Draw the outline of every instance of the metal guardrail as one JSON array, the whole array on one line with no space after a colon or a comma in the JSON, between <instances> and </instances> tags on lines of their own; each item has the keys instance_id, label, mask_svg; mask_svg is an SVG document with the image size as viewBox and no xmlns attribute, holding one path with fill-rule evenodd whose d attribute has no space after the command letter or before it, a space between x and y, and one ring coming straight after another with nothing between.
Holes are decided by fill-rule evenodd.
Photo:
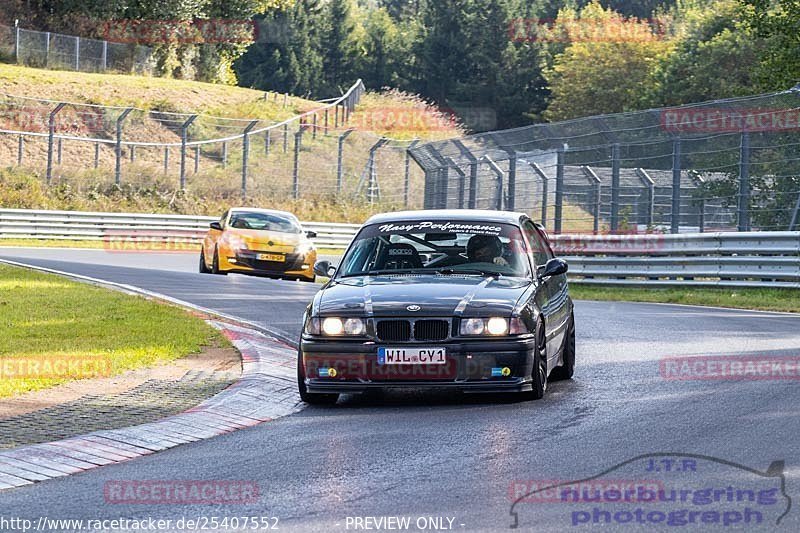
<instances>
[{"instance_id":1,"label":"metal guardrail","mask_svg":"<svg viewBox=\"0 0 800 533\"><path fill-rule=\"evenodd\" d=\"M113 242L173 242L177 244L199 242L207 232L209 223L218 218L201 216L59 211L47 211L8 209L0 209L0 242L4 239L61 240L65 241L98 240ZM318 236L312 241L320 248L345 249L360 225L352 224L302 222L303 228L308 231L315 231Z\"/></svg>"},{"instance_id":2,"label":"metal guardrail","mask_svg":"<svg viewBox=\"0 0 800 533\"><path fill-rule=\"evenodd\" d=\"M556 235L552 237L556 253L570 261L570 282L580 284L667 287L701 286L800 288L800 232L731 232L669 235L655 234L605 235ZM4 239L103 240L112 244L133 242L196 243L204 236L213 217L195 216L0 209L0 242ZM353 237L360 225L317 222L302 222L304 229L316 232L315 244L321 248L344 250Z\"/></svg>"}]
</instances>

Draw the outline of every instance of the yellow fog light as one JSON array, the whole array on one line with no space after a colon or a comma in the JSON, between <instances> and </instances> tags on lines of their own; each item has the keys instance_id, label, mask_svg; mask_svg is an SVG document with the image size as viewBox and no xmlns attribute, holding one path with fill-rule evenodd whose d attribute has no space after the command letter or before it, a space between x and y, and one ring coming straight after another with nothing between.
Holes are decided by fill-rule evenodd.
<instances>
[{"instance_id":1,"label":"yellow fog light","mask_svg":"<svg viewBox=\"0 0 800 533\"><path fill-rule=\"evenodd\" d=\"M330 368L328 371L328 377L329 377L333 378L337 376L337 372L335 368Z\"/></svg>"},{"instance_id":2,"label":"yellow fog light","mask_svg":"<svg viewBox=\"0 0 800 533\"><path fill-rule=\"evenodd\" d=\"M503 367L501 373L503 377L507 377L511 375L511 369L507 367Z\"/></svg>"}]
</instances>

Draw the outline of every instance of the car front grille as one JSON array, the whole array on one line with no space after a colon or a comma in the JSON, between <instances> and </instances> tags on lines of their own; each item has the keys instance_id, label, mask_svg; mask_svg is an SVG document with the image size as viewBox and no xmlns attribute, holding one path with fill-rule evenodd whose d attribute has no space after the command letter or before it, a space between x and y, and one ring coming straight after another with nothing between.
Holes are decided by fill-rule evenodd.
<instances>
[{"instance_id":1,"label":"car front grille","mask_svg":"<svg viewBox=\"0 0 800 533\"><path fill-rule=\"evenodd\" d=\"M423 341L439 341L447 339L449 335L450 321L442 319L423 319L415 321L409 320L378 320L376 328L378 340L386 342L407 342L412 340Z\"/></svg>"},{"instance_id":2,"label":"car front grille","mask_svg":"<svg viewBox=\"0 0 800 533\"><path fill-rule=\"evenodd\" d=\"M410 340L411 336L411 325L409 321L405 320L383 320L378 322L377 327L377 336L381 341L396 342L406 342Z\"/></svg>"},{"instance_id":3,"label":"car front grille","mask_svg":"<svg viewBox=\"0 0 800 533\"><path fill-rule=\"evenodd\" d=\"M438 341L446 339L448 337L449 329L449 322L444 320L419 320L414 323L414 336L416 340L423 341Z\"/></svg>"}]
</instances>

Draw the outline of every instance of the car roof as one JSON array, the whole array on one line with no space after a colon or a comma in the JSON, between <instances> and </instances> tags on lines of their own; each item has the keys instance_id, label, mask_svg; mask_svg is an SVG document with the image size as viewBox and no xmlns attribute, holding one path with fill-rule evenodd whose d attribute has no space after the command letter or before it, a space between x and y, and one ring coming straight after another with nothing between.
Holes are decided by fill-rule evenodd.
<instances>
[{"instance_id":1,"label":"car roof","mask_svg":"<svg viewBox=\"0 0 800 533\"><path fill-rule=\"evenodd\" d=\"M249 212L266 214L279 215L284 216L291 217L296 219L297 217L292 213L284 211L260 208L236 207L229 209L230 213L241 212Z\"/></svg>"},{"instance_id":2,"label":"car roof","mask_svg":"<svg viewBox=\"0 0 800 533\"><path fill-rule=\"evenodd\" d=\"M523 213L504 211L469 209L445 209L443 210L428 210L402 211L379 214L373 216L366 221L365 225L402 221L422 221L433 220L468 221L491 222L500 223L519 224L521 218L528 216Z\"/></svg>"}]
</instances>

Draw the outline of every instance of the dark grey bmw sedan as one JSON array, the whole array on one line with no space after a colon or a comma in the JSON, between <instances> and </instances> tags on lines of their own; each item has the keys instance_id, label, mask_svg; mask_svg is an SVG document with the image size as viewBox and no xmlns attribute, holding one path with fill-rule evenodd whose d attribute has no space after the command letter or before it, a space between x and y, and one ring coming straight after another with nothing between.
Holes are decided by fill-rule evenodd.
<instances>
[{"instance_id":1,"label":"dark grey bmw sedan","mask_svg":"<svg viewBox=\"0 0 800 533\"><path fill-rule=\"evenodd\" d=\"M544 229L523 213L471 210L430 210L376 215L364 224L346 251L338 268L322 260L315 265L316 274L330 278L306 310L298 357L298 386L302 399L309 403L335 403L341 393L359 393L378 388L448 388L466 392L520 392L535 400L544 396L548 380L572 378L575 361L575 326L572 301L568 292L566 262L555 257Z\"/></svg>"}]
</instances>

